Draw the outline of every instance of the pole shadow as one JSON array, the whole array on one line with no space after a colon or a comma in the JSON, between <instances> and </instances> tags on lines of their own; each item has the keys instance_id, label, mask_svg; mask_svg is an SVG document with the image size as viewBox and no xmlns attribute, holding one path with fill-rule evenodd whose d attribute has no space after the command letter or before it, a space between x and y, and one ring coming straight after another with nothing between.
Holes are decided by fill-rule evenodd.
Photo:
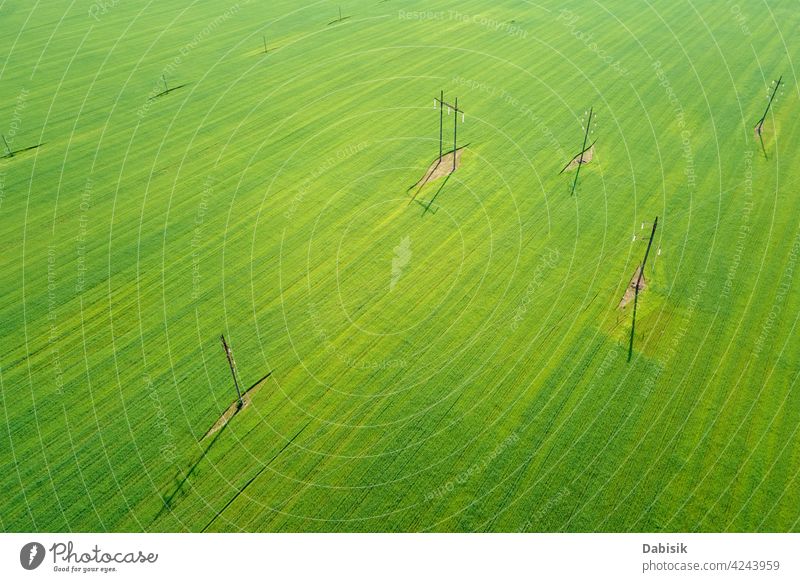
<instances>
[{"instance_id":1,"label":"pole shadow","mask_svg":"<svg viewBox=\"0 0 800 582\"><path fill-rule=\"evenodd\" d=\"M37 149L46 144L43 142L38 144L19 149L17 150L9 151L4 155L0 157L0 159L12 159L15 155L27 152L33 150Z\"/></svg>"}]
</instances>

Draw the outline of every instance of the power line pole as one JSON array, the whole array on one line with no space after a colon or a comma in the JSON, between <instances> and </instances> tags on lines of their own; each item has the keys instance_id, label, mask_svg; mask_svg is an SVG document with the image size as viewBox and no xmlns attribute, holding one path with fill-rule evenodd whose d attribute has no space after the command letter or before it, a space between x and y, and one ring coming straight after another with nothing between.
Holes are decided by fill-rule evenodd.
<instances>
[{"instance_id":1,"label":"power line pole","mask_svg":"<svg viewBox=\"0 0 800 582\"><path fill-rule=\"evenodd\" d=\"M462 123L464 119L465 112L458 107L458 98L456 97L454 106L443 100L443 90L439 99L434 99L435 103L438 102L442 110L440 112L440 154L439 161L440 163L442 158L443 124L443 111L444 107L448 107L448 114L451 109L454 111L455 118L454 133L453 160L453 172L456 168L457 136L457 118L460 113L462 117Z\"/></svg>"},{"instance_id":2,"label":"power line pole","mask_svg":"<svg viewBox=\"0 0 800 582\"><path fill-rule=\"evenodd\" d=\"M774 98L781 83L782 79L782 74L778 80L771 96L769 100L765 111L763 115L759 121L756 125L756 130L759 135L761 135L761 131L767 115L769 111L772 104Z\"/></svg>"},{"instance_id":3,"label":"power line pole","mask_svg":"<svg viewBox=\"0 0 800 582\"><path fill-rule=\"evenodd\" d=\"M13 157L14 154L13 153L4 135L2 135L2 138L8 152L7 157Z\"/></svg>"},{"instance_id":4,"label":"power line pole","mask_svg":"<svg viewBox=\"0 0 800 582\"><path fill-rule=\"evenodd\" d=\"M162 74L162 80L164 85L165 91L163 92L167 93L168 92L168 88L165 76L166 75Z\"/></svg>"},{"instance_id":5,"label":"power line pole","mask_svg":"<svg viewBox=\"0 0 800 582\"><path fill-rule=\"evenodd\" d=\"M266 55L268 51L267 48L266 38L265 35L262 35L264 47L264 52Z\"/></svg>"},{"instance_id":6,"label":"power line pole","mask_svg":"<svg viewBox=\"0 0 800 582\"><path fill-rule=\"evenodd\" d=\"M656 217L653 224L651 234L648 243L644 258L640 267L639 272L634 289L634 302L632 322L629 344L628 360L630 363L632 356L635 331L636 314L638 302L638 297L646 264L658 223L658 217Z\"/></svg>"},{"instance_id":7,"label":"power line pole","mask_svg":"<svg viewBox=\"0 0 800 582\"><path fill-rule=\"evenodd\" d=\"M583 163L583 157L586 149L586 145L588 138L593 112L593 108L590 108L589 114L584 140L579 159L576 174L573 183L571 194L572 196L574 194L580 170Z\"/></svg>"},{"instance_id":8,"label":"power line pole","mask_svg":"<svg viewBox=\"0 0 800 582\"><path fill-rule=\"evenodd\" d=\"M439 138L440 136L439 143L439 161L440 163L442 158L443 152L443 107L440 106L440 132ZM443 89L440 94L440 103L444 103ZM434 99L434 103L436 102Z\"/></svg>"},{"instance_id":9,"label":"power line pole","mask_svg":"<svg viewBox=\"0 0 800 582\"><path fill-rule=\"evenodd\" d=\"M457 96L455 100L454 123L454 136L453 159L453 173L456 169L456 163L457 141L457 127L458 111L459 113L458 106L458 100Z\"/></svg>"},{"instance_id":10,"label":"power line pole","mask_svg":"<svg viewBox=\"0 0 800 582\"><path fill-rule=\"evenodd\" d=\"M226 341L223 334L220 337L229 365L237 393L237 408L242 408L243 402L241 393L237 377L235 362L231 350Z\"/></svg>"}]
</instances>

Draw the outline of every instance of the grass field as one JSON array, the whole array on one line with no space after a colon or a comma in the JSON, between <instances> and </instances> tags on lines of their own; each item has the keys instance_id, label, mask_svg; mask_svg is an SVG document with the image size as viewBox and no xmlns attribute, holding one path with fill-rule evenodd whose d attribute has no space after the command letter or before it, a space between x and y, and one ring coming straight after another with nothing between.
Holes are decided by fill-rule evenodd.
<instances>
[{"instance_id":1,"label":"grass field","mask_svg":"<svg viewBox=\"0 0 800 582\"><path fill-rule=\"evenodd\" d=\"M354 2L337 3L128 1L21 3L0 0L0 129L17 155L0 159L0 240L3 277L0 307L0 530L12 531L800 531L800 415L797 262L800 251L800 132L796 70L800 19L795 2L630 2L418 1ZM438 155L439 111L432 106L441 89L466 112L459 124L460 168L449 176L409 191ZM629 355L632 307L617 307L643 256L654 217L659 221L638 302L633 347ZM229 340L250 403L213 434L204 436L236 398L219 334ZM590 106L595 152L570 196L574 172L558 173L580 149ZM784 78L764 126L764 149L753 133L776 78ZM445 152L452 148L453 115L444 115Z\"/></svg>"}]
</instances>

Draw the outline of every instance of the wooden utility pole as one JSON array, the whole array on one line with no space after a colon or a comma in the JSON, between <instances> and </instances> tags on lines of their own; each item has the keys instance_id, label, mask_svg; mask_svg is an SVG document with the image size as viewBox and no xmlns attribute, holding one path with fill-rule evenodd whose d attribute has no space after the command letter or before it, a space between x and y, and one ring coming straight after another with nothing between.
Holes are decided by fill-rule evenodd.
<instances>
[{"instance_id":1,"label":"wooden utility pole","mask_svg":"<svg viewBox=\"0 0 800 582\"><path fill-rule=\"evenodd\" d=\"M266 38L265 35L262 35L264 47L264 52L266 55L268 51L267 48Z\"/></svg>"},{"instance_id":2,"label":"wooden utility pole","mask_svg":"<svg viewBox=\"0 0 800 582\"><path fill-rule=\"evenodd\" d=\"M644 271L655 233L657 227L658 217L656 217L653 224L651 234L648 243L644 258L640 267L634 290L634 304L632 318L632 323L629 342L628 363L632 359L635 330L636 315L638 303L638 297Z\"/></svg>"},{"instance_id":3,"label":"wooden utility pole","mask_svg":"<svg viewBox=\"0 0 800 582\"><path fill-rule=\"evenodd\" d=\"M573 183L571 194L572 196L574 194L580 170L583 163L583 157L586 149L586 145L588 138L593 112L593 108L590 108L589 114L584 140L579 159L576 174Z\"/></svg>"},{"instance_id":4,"label":"wooden utility pole","mask_svg":"<svg viewBox=\"0 0 800 582\"><path fill-rule=\"evenodd\" d=\"M457 136L457 118L460 113L462 116L462 122L463 120L464 112L458 108L458 98L455 99L455 104L451 105L443 100L443 90L439 99L435 99L434 101L439 103L441 108L440 115L440 150L439 161L440 163L443 155L442 149L443 135L443 108L446 107L453 110L455 115L454 134L453 159L453 172L456 168Z\"/></svg>"},{"instance_id":5,"label":"wooden utility pole","mask_svg":"<svg viewBox=\"0 0 800 582\"><path fill-rule=\"evenodd\" d=\"M243 402L241 393L237 377L235 362L231 350L222 334L220 337L229 365L237 393L237 408L242 408Z\"/></svg>"},{"instance_id":6,"label":"wooden utility pole","mask_svg":"<svg viewBox=\"0 0 800 582\"><path fill-rule=\"evenodd\" d=\"M167 93L168 92L168 88L165 76L166 75L162 74L162 80L164 85L165 91L163 92Z\"/></svg>"},{"instance_id":7,"label":"wooden utility pole","mask_svg":"<svg viewBox=\"0 0 800 582\"><path fill-rule=\"evenodd\" d=\"M769 111L772 104L774 98L780 85L782 80L782 75L778 80L772 94L770 98L766 109L762 117L756 125L756 130L760 136L761 135L761 131L767 115Z\"/></svg>"},{"instance_id":8,"label":"wooden utility pole","mask_svg":"<svg viewBox=\"0 0 800 582\"><path fill-rule=\"evenodd\" d=\"M636 287L636 294L638 294L639 287L642 279L645 267L656 230L657 227L658 217L656 217L652 227L652 229L650 237L646 251L637 280Z\"/></svg>"},{"instance_id":9,"label":"wooden utility pole","mask_svg":"<svg viewBox=\"0 0 800 582\"><path fill-rule=\"evenodd\" d=\"M443 152L443 106L440 106L440 122L439 157L439 161L440 163L442 158ZM440 98L439 103L444 103L443 98L443 89L440 94Z\"/></svg>"}]
</instances>

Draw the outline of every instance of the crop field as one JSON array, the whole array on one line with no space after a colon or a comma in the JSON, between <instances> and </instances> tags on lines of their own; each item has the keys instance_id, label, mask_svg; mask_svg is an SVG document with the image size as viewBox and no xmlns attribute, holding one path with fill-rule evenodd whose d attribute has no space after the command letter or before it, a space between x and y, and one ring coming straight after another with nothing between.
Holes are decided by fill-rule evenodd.
<instances>
[{"instance_id":1,"label":"crop field","mask_svg":"<svg viewBox=\"0 0 800 582\"><path fill-rule=\"evenodd\" d=\"M571 2L506 0L292 2L288 0L0 2L0 266L0 531L257 532L800 531L800 265L800 106L795 63L800 56L796 0L736 2L589 0ZM222 336L229 348L244 405L238 399Z\"/></svg>"}]
</instances>

